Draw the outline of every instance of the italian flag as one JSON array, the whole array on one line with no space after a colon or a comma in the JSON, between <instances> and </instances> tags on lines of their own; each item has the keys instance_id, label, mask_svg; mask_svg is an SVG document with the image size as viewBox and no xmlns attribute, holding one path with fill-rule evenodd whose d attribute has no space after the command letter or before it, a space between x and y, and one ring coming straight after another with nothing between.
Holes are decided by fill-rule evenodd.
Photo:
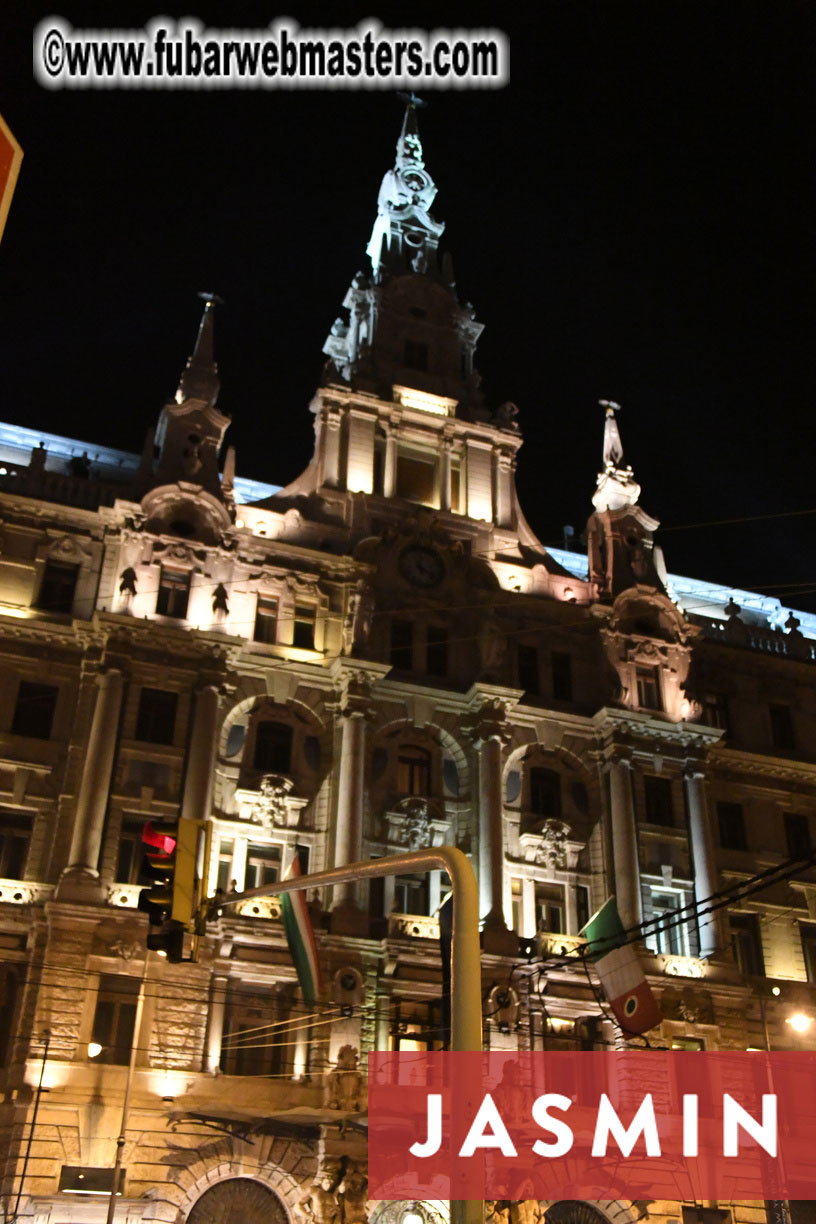
<instances>
[{"instance_id":1,"label":"italian flag","mask_svg":"<svg viewBox=\"0 0 816 1224\"><path fill-rule=\"evenodd\" d=\"M610 1006L622 1030L631 1034L641 1034L660 1023L661 1015L657 1002L648 984L633 946L627 939L614 897L611 897L590 919L583 930L589 946L589 952Z\"/></svg>"},{"instance_id":2,"label":"italian flag","mask_svg":"<svg viewBox=\"0 0 816 1224\"><path fill-rule=\"evenodd\" d=\"M314 1004L320 988L320 977L316 945L307 903L306 894L305 890L282 894L281 899L283 922L289 948L305 1002L310 1005ZM299 853L296 849L293 858L284 879L293 879L302 876Z\"/></svg>"}]
</instances>

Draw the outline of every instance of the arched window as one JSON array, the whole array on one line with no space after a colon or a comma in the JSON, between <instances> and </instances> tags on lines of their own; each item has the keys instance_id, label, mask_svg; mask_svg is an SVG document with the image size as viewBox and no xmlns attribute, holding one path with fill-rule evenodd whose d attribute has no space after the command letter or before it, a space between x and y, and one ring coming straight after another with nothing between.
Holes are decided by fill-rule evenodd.
<instances>
[{"instance_id":1,"label":"arched window","mask_svg":"<svg viewBox=\"0 0 816 1224\"><path fill-rule=\"evenodd\" d=\"M403 796L428 796L431 792L431 755L427 750L411 745L406 745L399 748L397 762L397 789Z\"/></svg>"},{"instance_id":2,"label":"arched window","mask_svg":"<svg viewBox=\"0 0 816 1224\"><path fill-rule=\"evenodd\" d=\"M529 811L543 819L551 819L560 820L562 807L561 794L561 778L559 774L551 769L540 767L532 767L529 772Z\"/></svg>"},{"instance_id":3,"label":"arched window","mask_svg":"<svg viewBox=\"0 0 816 1224\"><path fill-rule=\"evenodd\" d=\"M257 770L268 773L290 774L291 768L293 729L289 725L273 721L260 721L256 727L253 767Z\"/></svg>"}]
</instances>

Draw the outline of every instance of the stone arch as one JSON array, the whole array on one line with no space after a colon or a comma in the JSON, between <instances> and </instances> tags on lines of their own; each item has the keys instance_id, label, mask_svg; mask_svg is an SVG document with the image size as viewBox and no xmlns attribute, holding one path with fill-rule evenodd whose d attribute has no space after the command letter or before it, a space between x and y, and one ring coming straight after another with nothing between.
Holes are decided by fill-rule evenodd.
<instances>
[{"instance_id":1,"label":"stone arch","mask_svg":"<svg viewBox=\"0 0 816 1224\"><path fill-rule=\"evenodd\" d=\"M448 1203L441 1201L430 1200L426 1201L374 1201L369 1214L369 1224L415 1224L414 1217L416 1217L416 1224L448 1224L449 1218Z\"/></svg>"},{"instance_id":2,"label":"stone arch","mask_svg":"<svg viewBox=\"0 0 816 1224\"><path fill-rule=\"evenodd\" d=\"M420 725L407 716L378 724L372 733L370 739L372 747L378 740L393 736L400 732L415 733L419 736L427 733L432 737L438 737L438 741L443 750L448 753L455 763L460 782L470 783L470 767L465 749L460 741L449 728L440 722L428 721Z\"/></svg>"},{"instance_id":3,"label":"stone arch","mask_svg":"<svg viewBox=\"0 0 816 1224\"><path fill-rule=\"evenodd\" d=\"M245 677L236 691L232 703L224 716L219 737L218 752L219 760L230 760L227 756L227 745L232 728L244 718L250 715L255 706L266 702L291 711L298 717L307 722L321 741L321 749L325 750L330 742L330 732L325 721L310 704L297 698L294 693L288 694L271 694L259 679Z\"/></svg>"},{"instance_id":4,"label":"stone arch","mask_svg":"<svg viewBox=\"0 0 816 1224\"><path fill-rule=\"evenodd\" d=\"M288 1224L288 1217L281 1201L275 1193L260 1181L246 1177L234 1177L226 1179L207 1189L194 1205L187 1219L187 1224L230 1224L238 1219L244 1224Z\"/></svg>"},{"instance_id":5,"label":"stone arch","mask_svg":"<svg viewBox=\"0 0 816 1224\"><path fill-rule=\"evenodd\" d=\"M186 1224L195 1206L209 1190L231 1180L248 1180L254 1182L274 1195L280 1209L280 1215L270 1217L271 1224L290 1224L293 1211L314 1171L314 1155L300 1142L266 1135L254 1136L254 1147L231 1135L207 1144L196 1150L184 1149L188 1164L176 1173L173 1184L165 1186L172 1191L166 1196L158 1196L155 1205L145 1217L145 1221L165 1221L169 1224ZM240 1215L224 1220L244 1219Z\"/></svg>"},{"instance_id":6,"label":"stone arch","mask_svg":"<svg viewBox=\"0 0 816 1224\"><path fill-rule=\"evenodd\" d=\"M543 1212L542 1224L634 1224L641 1217L620 1200L604 1202L589 1202L581 1200L542 1200L541 1205Z\"/></svg>"}]
</instances>

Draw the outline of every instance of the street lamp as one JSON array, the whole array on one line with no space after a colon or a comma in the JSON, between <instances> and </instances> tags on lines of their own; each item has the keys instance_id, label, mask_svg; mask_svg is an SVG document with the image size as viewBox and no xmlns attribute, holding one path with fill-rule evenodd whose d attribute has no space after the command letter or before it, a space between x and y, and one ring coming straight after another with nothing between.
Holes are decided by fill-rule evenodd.
<instances>
[{"instance_id":1,"label":"street lamp","mask_svg":"<svg viewBox=\"0 0 816 1224\"><path fill-rule=\"evenodd\" d=\"M786 1023L790 1025L796 1033L801 1035L807 1032L813 1022L813 1018L809 1015L803 1012L797 1012L786 1018Z\"/></svg>"}]
</instances>

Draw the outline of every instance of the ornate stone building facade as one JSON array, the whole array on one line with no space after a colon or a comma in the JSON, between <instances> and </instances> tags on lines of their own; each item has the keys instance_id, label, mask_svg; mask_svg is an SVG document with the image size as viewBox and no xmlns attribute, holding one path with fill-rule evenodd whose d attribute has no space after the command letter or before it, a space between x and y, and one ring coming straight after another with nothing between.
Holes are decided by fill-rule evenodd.
<instances>
[{"instance_id":1,"label":"ornate stone building facade","mask_svg":"<svg viewBox=\"0 0 816 1224\"><path fill-rule=\"evenodd\" d=\"M193 354L139 457L0 426L0 864L2 1192L8 1218L54 1224L105 1219L116 1140L121 1131L126 1178L116 1221L443 1224L446 1204L366 1201L364 1054L374 1048L439 1048L443 1036L436 912L445 888L438 872L349 885L309 897L325 986L313 1008L301 1000L274 898L226 906L201 939L196 963L171 964L145 952L146 921L138 909L144 823L181 814L213 823L207 892L245 891L280 877L297 847L311 870L448 842L470 854L479 879L485 1040L491 1049L601 1049L625 1044L575 953L586 918L613 892L627 926L643 925L644 962L664 1017L650 1044L685 1049L803 1048L808 1040L785 1021L812 1008L816 973L816 882L809 867L816 814L816 619L755 595L669 575L608 403L586 554L544 548L515 497L514 468L522 438L514 404L486 405L473 360L481 326L458 296L431 207L435 193L409 105L394 164L382 183L367 269L356 273L326 344L327 366L312 403L317 443L307 471L283 489L237 476L212 353L214 302L208 298ZM618 1202L489 1204L493 1215L556 1224L765 1224L761 1203ZM714 911L701 902L724 888L730 904Z\"/></svg>"}]
</instances>

